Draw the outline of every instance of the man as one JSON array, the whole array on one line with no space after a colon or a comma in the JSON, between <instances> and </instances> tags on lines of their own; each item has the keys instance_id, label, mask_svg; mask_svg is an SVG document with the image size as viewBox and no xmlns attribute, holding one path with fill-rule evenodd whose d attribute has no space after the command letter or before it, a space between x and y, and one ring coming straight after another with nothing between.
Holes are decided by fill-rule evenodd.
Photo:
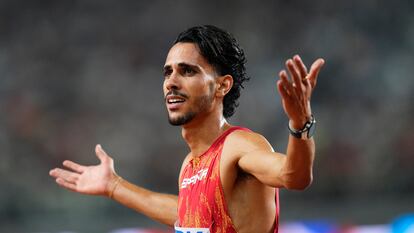
<instances>
[{"instance_id":1,"label":"man","mask_svg":"<svg viewBox=\"0 0 414 233\"><path fill-rule=\"evenodd\" d=\"M315 87L318 74L324 62L321 58L315 61L308 72L306 67L297 55L287 61L286 65L290 78L285 70L279 73L280 78L277 82L277 88L281 96L284 109L289 119L290 134L286 155L275 152L264 137L245 128L231 126L226 119L233 115L243 82L246 81L244 52L230 34L214 26L202 26L188 29L180 34L168 54L164 68L165 79L163 87L169 122L182 127L182 135L191 151L184 159L179 176L179 196L153 192L132 184L119 177L115 172L112 158L106 154L100 145L96 145L96 154L102 163L96 166L83 166L70 161L64 161L63 165L71 170L55 168L50 172L58 184L73 191L87 194L107 196L158 221L171 226L175 226L176 232L250 232L254 233L269 232L277 232L278 224L278 188L303 190L312 182L312 170L315 148L312 136L315 120L311 112L310 101L312 92Z\"/></svg>"}]
</instances>

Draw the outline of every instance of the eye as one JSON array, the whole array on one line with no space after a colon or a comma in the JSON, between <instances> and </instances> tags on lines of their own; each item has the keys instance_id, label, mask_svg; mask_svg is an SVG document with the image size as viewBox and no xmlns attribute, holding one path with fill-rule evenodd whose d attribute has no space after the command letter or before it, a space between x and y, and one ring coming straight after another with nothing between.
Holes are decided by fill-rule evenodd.
<instances>
[{"instance_id":1,"label":"eye","mask_svg":"<svg viewBox=\"0 0 414 233\"><path fill-rule=\"evenodd\" d=\"M167 78L171 75L172 71L171 69L164 69L163 74L165 79L166 78Z\"/></svg>"},{"instance_id":2,"label":"eye","mask_svg":"<svg viewBox=\"0 0 414 233\"><path fill-rule=\"evenodd\" d=\"M195 70L189 67L183 67L182 71L185 76L190 76L194 74L195 74Z\"/></svg>"}]
</instances>

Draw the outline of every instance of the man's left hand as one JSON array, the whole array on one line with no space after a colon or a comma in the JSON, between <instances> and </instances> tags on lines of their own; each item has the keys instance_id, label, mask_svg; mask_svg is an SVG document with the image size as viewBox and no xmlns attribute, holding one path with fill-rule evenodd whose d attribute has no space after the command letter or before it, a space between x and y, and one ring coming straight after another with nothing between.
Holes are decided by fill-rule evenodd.
<instances>
[{"instance_id":1,"label":"man's left hand","mask_svg":"<svg viewBox=\"0 0 414 233\"><path fill-rule=\"evenodd\" d=\"M319 72L325 62L322 58L317 59L312 65L308 73L307 68L302 61L299 55L295 55L293 58L286 61L286 66L290 77L290 81L287 72L284 70L280 71L279 75L280 79L277 82L278 90L282 98L282 101L285 112L290 120L291 126L295 129L301 129L310 118L312 114L311 111L310 101L312 93L316 85Z\"/></svg>"}]
</instances>

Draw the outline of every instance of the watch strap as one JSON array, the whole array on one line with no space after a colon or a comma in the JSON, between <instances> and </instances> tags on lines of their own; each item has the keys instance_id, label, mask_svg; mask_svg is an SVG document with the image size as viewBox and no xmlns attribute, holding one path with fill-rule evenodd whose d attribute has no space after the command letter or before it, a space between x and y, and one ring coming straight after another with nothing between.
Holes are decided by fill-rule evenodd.
<instances>
[{"instance_id":1,"label":"watch strap","mask_svg":"<svg viewBox=\"0 0 414 233\"><path fill-rule=\"evenodd\" d=\"M315 127L316 120L314 116L312 115L311 114L311 119L306 122L302 128L303 129L298 130L294 129L290 126L290 122L288 125L288 128L291 135L297 138L302 139L308 139L312 137L313 135L313 129L311 132L311 129Z\"/></svg>"}]
</instances>

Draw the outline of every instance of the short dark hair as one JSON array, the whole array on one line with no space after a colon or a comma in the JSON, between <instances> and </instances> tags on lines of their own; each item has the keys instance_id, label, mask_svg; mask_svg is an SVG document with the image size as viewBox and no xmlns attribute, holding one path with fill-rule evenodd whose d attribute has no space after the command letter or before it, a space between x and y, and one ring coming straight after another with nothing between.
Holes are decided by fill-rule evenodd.
<instances>
[{"instance_id":1,"label":"short dark hair","mask_svg":"<svg viewBox=\"0 0 414 233\"><path fill-rule=\"evenodd\" d=\"M217 27L210 25L205 25L203 26L198 26L192 27L180 33L174 43L175 44L181 42L188 42L197 44L201 54L215 69L219 75L231 75L233 78L233 85L230 91L226 95L223 100L223 114L226 119L233 115L238 104L237 100L239 97L241 88L245 88L242 83L249 80L246 74L245 67L246 60L243 49L239 45L234 37L229 33Z\"/></svg>"}]
</instances>

